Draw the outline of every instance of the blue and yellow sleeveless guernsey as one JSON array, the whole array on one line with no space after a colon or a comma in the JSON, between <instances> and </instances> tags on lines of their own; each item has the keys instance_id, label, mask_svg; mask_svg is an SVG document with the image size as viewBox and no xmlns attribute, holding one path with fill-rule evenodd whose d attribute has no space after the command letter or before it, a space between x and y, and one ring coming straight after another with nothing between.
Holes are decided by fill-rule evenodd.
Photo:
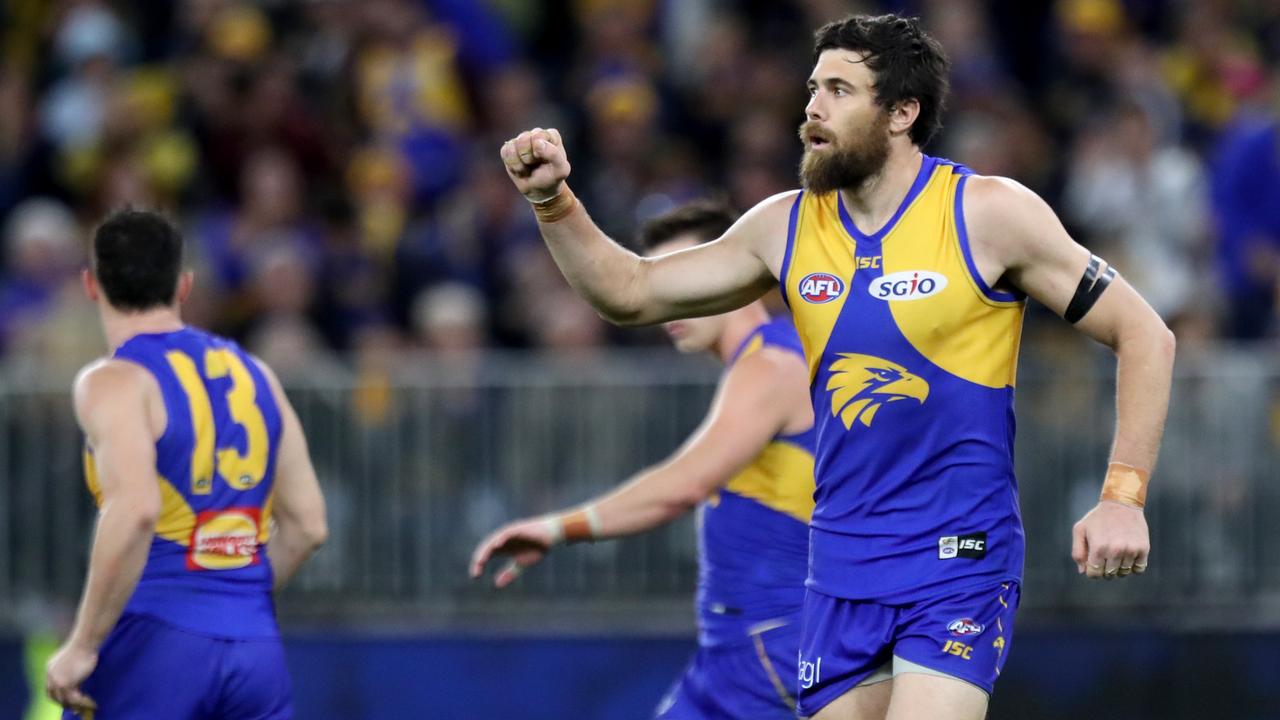
<instances>
[{"instance_id":1,"label":"blue and yellow sleeveless guernsey","mask_svg":"<svg viewBox=\"0 0 1280 720\"><path fill-rule=\"evenodd\" d=\"M919 601L941 587L951 590L1021 578L1024 544L1013 466L1014 385L1025 298L988 287L976 270L965 229L962 201L968 168L924 155L919 174L895 215L879 231L867 236L855 226L837 193L800 193L792 209L788 242L781 273L784 296L793 314L810 370L817 432L815 509L812 520L808 586L828 596L893 604Z\"/></svg>"},{"instance_id":2,"label":"blue and yellow sleeveless guernsey","mask_svg":"<svg viewBox=\"0 0 1280 720\"><path fill-rule=\"evenodd\" d=\"M700 578L698 592L699 648L686 670L660 702L655 720L683 720L795 718L795 675L799 653L808 543L808 521L813 509L813 429L795 435L777 435L747 467L699 507ZM800 343L790 319L782 318L760 325L742 342L727 364L726 374L735 362L767 346L802 355Z\"/></svg>"},{"instance_id":3,"label":"blue and yellow sleeveless guernsey","mask_svg":"<svg viewBox=\"0 0 1280 720\"><path fill-rule=\"evenodd\" d=\"M174 627L207 636L235 639L267 639L279 637L272 596L272 570L266 552L276 456L281 432L281 415L269 384L256 362L234 343L189 327L175 332L136 335L118 348L113 357L143 366L155 377L163 396L168 425L157 443L157 480L163 503L146 566L124 612L153 617ZM86 450L86 481L96 500L101 500L90 448Z\"/></svg>"},{"instance_id":4,"label":"blue and yellow sleeveless guernsey","mask_svg":"<svg viewBox=\"0 0 1280 720\"><path fill-rule=\"evenodd\" d=\"M699 510L700 576L697 601L701 645L741 642L752 627L767 621L796 621L802 605L808 558L808 523L813 510L813 429L794 435L778 435L753 462L704 503ZM727 367L764 347L773 347L804 356L793 324L786 318L772 320L753 331L730 359Z\"/></svg>"}]
</instances>

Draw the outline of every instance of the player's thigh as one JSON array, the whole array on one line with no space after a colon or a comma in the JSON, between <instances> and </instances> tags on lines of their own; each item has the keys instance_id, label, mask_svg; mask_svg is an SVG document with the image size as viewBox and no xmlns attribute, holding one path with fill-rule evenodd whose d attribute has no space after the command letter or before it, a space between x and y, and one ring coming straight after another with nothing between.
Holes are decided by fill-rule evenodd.
<instances>
[{"instance_id":1,"label":"player's thigh","mask_svg":"<svg viewBox=\"0 0 1280 720\"><path fill-rule=\"evenodd\" d=\"M884 683L892 687L886 720L982 720L986 716L988 697L984 691L969 683L955 678L932 674L908 672L896 675L891 683Z\"/></svg>"},{"instance_id":2,"label":"player's thigh","mask_svg":"<svg viewBox=\"0 0 1280 720\"><path fill-rule=\"evenodd\" d=\"M818 713L812 716L811 720L885 720L890 703L893 682L887 680L867 684L863 684L853 688L822 708Z\"/></svg>"},{"instance_id":3,"label":"player's thigh","mask_svg":"<svg viewBox=\"0 0 1280 720\"><path fill-rule=\"evenodd\" d=\"M172 720L197 720L216 682L218 650L216 641L179 630L145 616L131 614L123 616L102 646L97 667L80 687L99 707L94 720L152 720L157 717Z\"/></svg>"}]
</instances>

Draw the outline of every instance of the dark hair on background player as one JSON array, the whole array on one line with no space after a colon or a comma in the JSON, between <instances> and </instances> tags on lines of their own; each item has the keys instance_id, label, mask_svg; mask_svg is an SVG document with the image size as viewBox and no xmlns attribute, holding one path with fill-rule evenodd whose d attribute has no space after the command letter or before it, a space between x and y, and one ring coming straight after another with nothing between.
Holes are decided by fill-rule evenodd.
<instances>
[{"instance_id":1,"label":"dark hair on background player","mask_svg":"<svg viewBox=\"0 0 1280 720\"><path fill-rule=\"evenodd\" d=\"M737 219L737 214L726 203L710 200L699 200L684 205L644 222L638 233L638 243L642 251L647 251L678 236L692 233L698 237L700 243L710 242L721 236Z\"/></svg>"},{"instance_id":2,"label":"dark hair on background player","mask_svg":"<svg viewBox=\"0 0 1280 720\"><path fill-rule=\"evenodd\" d=\"M909 132L912 142L923 148L941 128L949 89L949 62L941 45L921 29L918 19L888 14L878 16L852 15L821 27L815 32L814 63L825 50L840 49L864 54L867 67L875 74L875 101L886 110L905 100L916 99L920 107L919 114Z\"/></svg>"},{"instance_id":3,"label":"dark hair on background player","mask_svg":"<svg viewBox=\"0 0 1280 720\"><path fill-rule=\"evenodd\" d=\"M93 239L93 272L110 305L120 310L141 311L169 305L173 302L182 263L183 241L178 229L162 214L151 211L126 208L110 214L96 230Z\"/></svg>"}]
</instances>

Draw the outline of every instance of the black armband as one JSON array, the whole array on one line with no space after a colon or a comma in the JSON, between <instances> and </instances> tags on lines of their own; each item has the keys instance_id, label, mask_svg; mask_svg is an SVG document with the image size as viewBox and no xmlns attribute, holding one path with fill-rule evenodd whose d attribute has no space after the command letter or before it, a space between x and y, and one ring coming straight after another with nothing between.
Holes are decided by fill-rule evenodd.
<instances>
[{"instance_id":1,"label":"black armband","mask_svg":"<svg viewBox=\"0 0 1280 720\"><path fill-rule=\"evenodd\" d=\"M1097 255L1091 255L1090 261L1070 302L1063 317L1070 323L1075 324L1084 317L1091 309L1098 299L1116 276L1116 270L1110 265L1099 275L1099 269L1103 261Z\"/></svg>"}]
</instances>

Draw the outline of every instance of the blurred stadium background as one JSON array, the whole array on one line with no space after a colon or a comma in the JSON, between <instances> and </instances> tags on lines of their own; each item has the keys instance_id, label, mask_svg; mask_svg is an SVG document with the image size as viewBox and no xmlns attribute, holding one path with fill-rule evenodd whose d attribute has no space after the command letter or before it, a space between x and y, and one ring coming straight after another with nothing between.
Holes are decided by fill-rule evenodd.
<instances>
[{"instance_id":1,"label":"blurred stadium background","mask_svg":"<svg viewBox=\"0 0 1280 720\"><path fill-rule=\"evenodd\" d=\"M657 332L610 329L566 288L496 157L500 141L529 126L559 127L567 137L575 189L602 227L626 241L639 221L685 200L720 193L741 209L794 185L812 29L851 10L919 13L953 58L953 96L944 134L927 150L1022 182L1048 198L1078 239L1119 266L1178 333L1180 354L1164 451L1150 498L1153 570L1138 580L1106 585L1079 580L1069 559L1069 525L1094 502L1108 450L1112 413L1112 357L1039 307L1029 309L1019 383L1019 471L1029 543L1024 602L1011 661L993 702L991 718L1280 718L1280 377L1277 300L1280 295L1280 3L1242 0L910 0L875 2L832 0L179 0L5 0L0 9L0 718L49 717L28 703L28 679L68 625L85 567L93 510L80 479L79 444L67 391L74 369L104 350L93 310L77 288L87 233L105 210L126 203L165 207L183 222L198 280L187 319L235 337L278 369L302 415L330 504L332 539L280 601L302 718L646 718L693 648L691 595L697 569L691 521L632 541L568 549L500 595L465 579L465 558L481 534L507 519L582 499L669 452L700 420L717 373L711 362L674 355Z\"/></svg>"}]
</instances>

